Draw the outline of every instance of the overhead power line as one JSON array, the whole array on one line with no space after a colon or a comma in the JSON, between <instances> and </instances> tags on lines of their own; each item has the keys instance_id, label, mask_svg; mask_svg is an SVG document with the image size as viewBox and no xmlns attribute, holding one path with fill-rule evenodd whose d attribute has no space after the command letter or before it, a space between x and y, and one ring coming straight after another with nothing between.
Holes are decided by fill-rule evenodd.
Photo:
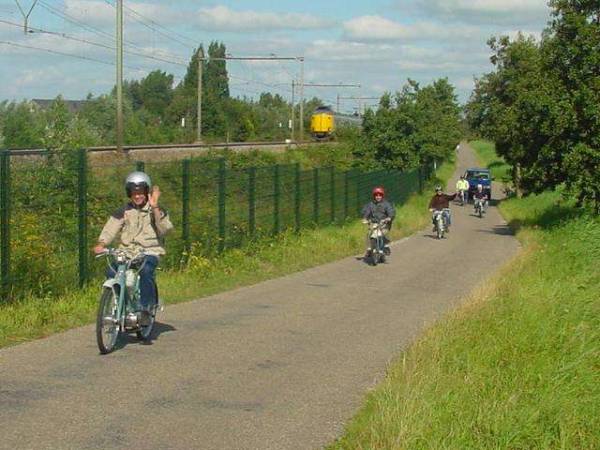
<instances>
[{"instance_id":1,"label":"overhead power line","mask_svg":"<svg viewBox=\"0 0 600 450\"><path fill-rule=\"evenodd\" d=\"M110 34L103 31L91 25L85 23L73 17L66 13L61 11L57 8L48 4L43 0L39 0L39 4L48 11L52 14L69 22L75 25L85 29L104 38L108 38L112 41L116 41L115 37Z\"/></svg>"},{"instance_id":2,"label":"overhead power line","mask_svg":"<svg viewBox=\"0 0 600 450\"><path fill-rule=\"evenodd\" d=\"M91 61L107 65L115 66L114 62L105 61L90 57L78 55L73 54L45 48L27 45L8 41L4 41L0 40L0 44L21 48L29 49L46 52L52 54L70 57L83 60ZM125 66L129 69L137 70L141 71L145 70L140 68L131 66Z\"/></svg>"},{"instance_id":3,"label":"overhead power line","mask_svg":"<svg viewBox=\"0 0 600 450\"><path fill-rule=\"evenodd\" d=\"M65 39L87 44L88 45L95 46L113 51L117 48L113 45L109 45L69 35L65 33L57 32L29 26L28 29L31 34L39 33L59 37ZM126 53L144 58L167 63L180 66L186 66L185 63L178 61L174 61L147 54L129 50L125 50ZM21 25L16 23L0 19L0 23L21 28Z\"/></svg>"},{"instance_id":4,"label":"overhead power line","mask_svg":"<svg viewBox=\"0 0 600 450\"><path fill-rule=\"evenodd\" d=\"M128 16L145 27L161 35L188 48L196 46L195 45L194 41L165 27L153 20L144 16L133 9L123 4L124 9L129 12ZM114 8L117 6L109 0L103 0L109 5ZM187 43L173 36L181 37L189 41Z\"/></svg>"}]
</instances>

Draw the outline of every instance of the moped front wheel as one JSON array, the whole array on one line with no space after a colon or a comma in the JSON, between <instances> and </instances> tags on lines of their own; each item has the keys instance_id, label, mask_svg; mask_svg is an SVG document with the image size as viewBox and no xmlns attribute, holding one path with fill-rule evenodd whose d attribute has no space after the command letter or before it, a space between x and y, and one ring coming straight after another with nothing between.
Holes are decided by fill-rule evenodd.
<instances>
[{"instance_id":1,"label":"moped front wheel","mask_svg":"<svg viewBox=\"0 0 600 450\"><path fill-rule=\"evenodd\" d=\"M150 320L149 324L145 326L141 326L137 331L136 329L136 334L137 338L146 342L151 340L153 328L155 323L155 319L158 308L158 304L155 304L150 310ZM155 296L157 303L158 301L158 288L155 284Z\"/></svg>"},{"instance_id":2,"label":"moped front wheel","mask_svg":"<svg viewBox=\"0 0 600 450\"><path fill-rule=\"evenodd\" d=\"M119 333L118 299L112 289L108 288L104 288L101 297L97 315L96 330L97 343L101 354L106 354L111 352L114 348L118 339Z\"/></svg>"},{"instance_id":3,"label":"moped front wheel","mask_svg":"<svg viewBox=\"0 0 600 450\"><path fill-rule=\"evenodd\" d=\"M137 338L143 341L149 341L151 338L153 327L155 322L156 308L152 308L150 312L150 317L148 325L142 326L137 330L136 329L136 334Z\"/></svg>"}]
</instances>

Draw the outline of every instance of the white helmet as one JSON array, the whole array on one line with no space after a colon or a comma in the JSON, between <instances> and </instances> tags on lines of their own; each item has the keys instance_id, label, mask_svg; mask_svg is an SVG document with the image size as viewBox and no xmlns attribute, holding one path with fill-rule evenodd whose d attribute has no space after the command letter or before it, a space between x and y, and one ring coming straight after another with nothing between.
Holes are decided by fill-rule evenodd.
<instances>
[{"instance_id":1,"label":"white helmet","mask_svg":"<svg viewBox=\"0 0 600 450\"><path fill-rule=\"evenodd\" d=\"M483 188L482 184L477 184L477 189L480 190Z\"/></svg>"},{"instance_id":2,"label":"white helmet","mask_svg":"<svg viewBox=\"0 0 600 450\"><path fill-rule=\"evenodd\" d=\"M130 197L132 192L139 189L144 189L144 192L147 196L152 185L150 177L146 173L139 171L135 171L128 175L125 181L125 188L127 196Z\"/></svg>"}]
</instances>

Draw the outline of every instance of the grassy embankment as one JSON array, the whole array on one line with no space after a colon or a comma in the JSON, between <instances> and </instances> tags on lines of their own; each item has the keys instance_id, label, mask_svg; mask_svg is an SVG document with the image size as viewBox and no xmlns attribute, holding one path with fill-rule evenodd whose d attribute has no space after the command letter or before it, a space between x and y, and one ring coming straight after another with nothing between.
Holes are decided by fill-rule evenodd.
<instances>
[{"instance_id":1,"label":"grassy embankment","mask_svg":"<svg viewBox=\"0 0 600 450\"><path fill-rule=\"evenodd\" d=\"M466 304L431 328L391 366L386 380L368 396L365 406L348 426L345 434L331 449L423 449L452 448L527 449L540 448L585 449L600 448L600 234L600 218L587 215L561 200L559 193L546 193L522 199L511 199L501 204L502 211L524 246L524 250L494 278L474 292Z\"/></svg>"},{"instance_id":2,"label":"grassy embankment","mask_svg":"<svg viewBox=\"0 0 600 450\"><path fill-rule=\"evenodd\" d=\"M471 148L472 146L475 150L481 163L486 167L490 168L492 175L496 180L507 184L510 180L510 166L500 157L496 154L494 144L488 141L480 140L470 141Z\"/></svg>"},{"instance_id":3,"label":"grassy embankment","mask_svg":"<svg viewBox=\"0 0 600 450\"><path fill-rule=\"evenodd\" d=\"M270 240L228 251L216 259L192 257L187 270L158 272L158 282L163 303L170 304L201 297L291 273L364 251L365 226L356 220L345 224L304 231L298 235L287 233ZM0 305L0 348L93 322L100 290L99 285L92 285L87 289L51 299L29 298ZM392 235L395 239L411 234L425 226L429 220L427 205L430 194L427 190L421 195L414 195L399 209ZM447 182L454 170L454 164L446 163L438 171L438 179L431 182Z\"/></svg>"}]
</instances>

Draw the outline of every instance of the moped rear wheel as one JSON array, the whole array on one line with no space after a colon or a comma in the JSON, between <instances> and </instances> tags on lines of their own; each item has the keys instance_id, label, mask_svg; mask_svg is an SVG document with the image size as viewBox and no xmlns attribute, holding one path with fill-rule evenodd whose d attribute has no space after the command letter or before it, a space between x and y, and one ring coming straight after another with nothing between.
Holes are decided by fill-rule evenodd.
<instances>
[{"instance_id":1,"label":"moped rear wheel","mask_svg":"<svg viewBox=\"0 0 600 450\"><path fill-rule=\"evenodd\" d=\"M106 354L111 352L115 347L119 334L118 299L112 289L108 288L104 288L101 297L97 315L96 330L97 343L101 354Z\"/></svg>"}]
</instances>

